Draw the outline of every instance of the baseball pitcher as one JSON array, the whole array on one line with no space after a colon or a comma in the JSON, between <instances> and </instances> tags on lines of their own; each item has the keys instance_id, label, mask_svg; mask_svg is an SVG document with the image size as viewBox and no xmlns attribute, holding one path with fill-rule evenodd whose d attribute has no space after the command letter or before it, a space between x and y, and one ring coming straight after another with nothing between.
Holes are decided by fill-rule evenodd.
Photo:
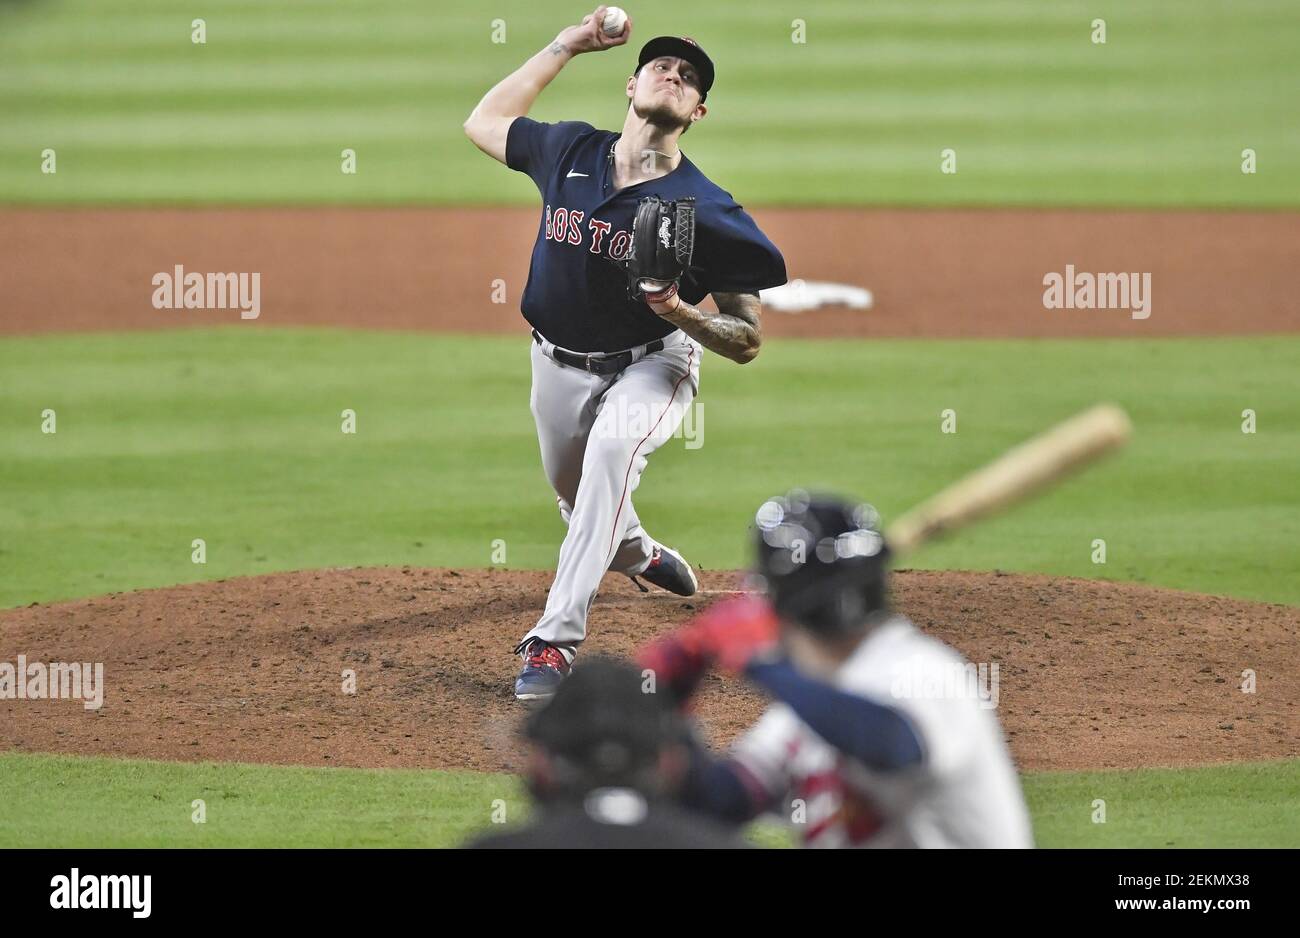
<instances>
[{"instance_id":1,"label":"baseball pitcher","mask_svg":"<svg viewBox=\"0 0 1300 938\"><path fill-rule=\"evenodd\" d=\"M716 77L710 57L690 38L658 37L644 45L623 91L629 103L621 133L603 131L583 122L540 123L526 116L539 94L576 55L619 47L631 38L630 20L613 36L606 32L606 7L600 6L488 92L465 122L466 135L486 154L533 179L542 197L543 208L521 308L533 331L531 402L544 468L567 528L544 614L516 648L524 661L514 689L519 700L547 699L567 673L586 633L588 613L604 572L617 571L686 597L698 588L694 571L680 554L657 542L644 528L630 501L651 453L673 434L697 391L703 348L742 364L755 358L761 343L759 290L786 282L784 258L731 196L704 176L679 148L680 137L707 114L705 101ZM696 305L711 294L717 312Z\"/></svg>"},{"instance_id":2,"label":"baseball pitcher","mask_svg":"<svg viewBox=\"0 0 1300 938\"><path fill-rule=\"evenodd\" d=\"M769 709L722 760L696 749L685 795L686 805L738 824L771 810L793 820L806 845L821 847L1030 847L1033 835L1018 779L992 706L996 701L973 664L887 607L888 550L871 507L796 491L765 503L756 515L757 571L765 593L719 602L679 631L653 643L641 652L641 664L655 673L659 690L684 703L710 666L743 674L774 700Z\"/></svg>"}]
</instances>

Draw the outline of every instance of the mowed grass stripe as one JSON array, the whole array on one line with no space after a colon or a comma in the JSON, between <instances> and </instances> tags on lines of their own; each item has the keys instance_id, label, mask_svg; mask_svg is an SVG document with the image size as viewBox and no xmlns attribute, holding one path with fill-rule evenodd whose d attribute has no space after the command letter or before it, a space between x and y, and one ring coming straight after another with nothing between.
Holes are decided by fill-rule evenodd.
<instances>
[{"instance_id":1,"label":"mowed grass stripe","mask_svg":"<svg viewBox=\"0 0 1300 938\"><path fill-rule=\"evenodd\" d=\"M502 807L509 823L524 823L532 808L520 779L509 775L465 772L292 767L230 763L177 763L0 752L0 847L452 847L491 829ZM1288 761L1234 765L1063 773L1045 772L1021 776L1038 846L1050 848L1115 847L1300 847L1300 819L1293 807L1300 796L1300 762ZM793 843L788 828L763 823L750 828L750 839L767 847ZM1105 823L1095 823L1095 799L1105 800ZM202 800L203 823L195 823L195 800Z\"/></svg>"},{"instance_id":2,"label":"mowed grass stripe","mask_svg":"<svg viewBox=\"0 0 1300 938\"><path fill-rule=\"evenodd\" d=\"M36 337L0 341L0 491L1 607L226 576L341 565L481 566L508 517L511 567L552 569L562 532L537 456L528 402L527 339L232 327L216 330ZM1294 493L1294 467L1300 460L1300 402L1293 393L1298 338L1247 339L999 342L899 341L777 342L745 370L711 359L703 373L706 445L688 452L679 439L660 449L635 497L653 532L708 569L736 569L748 563L747 519L764 498L798 484L858 493L892 517L1034 433L1104 397L1128 407L1138 431L1126 452L1018 509L927 548L908 562L920 568L1004 569L1106 578L1300 604L1300 512ZM206 567L191 565L188 544L200 535L210 544ZM356 409L361 429L355 437L339 433L339 412ZM957 409L960 433L939 434L939 413ZM58 412L59 433L41 434L39 417L45 407ZM1244 407L1257 410L1260 433L1240 432ZM1093 564L1091 542L1107 540L1109 563Z\"/></svg>"},{"instance_id":3,"label":"mowed grass stripe","mask_svg":"<svg viewBox=\"0 0 1300 938\"><path fill-rule=\"evenodd\" d=\"M165 108L140 97L123 108L116 99L104 114L69 122L65 117L80 106L74 96L51 108L38 108L31 102L19 109L32 113L0 148L16 149L54 140L87 145L163 145L170 140L267 141L269 133L288 142L347 129L362 133L369 126L391 124L401 137L445 140L470 149L458 122L443 119L413 86L407 95L396 95L381 106L372 106L363 90L343 89L324 106L313 92L291 91L273 93L248 106L233 109L223 95L216 93L187 96L185 106ZM820 144L800 154L800 164L844 149L856 154L863 163L888 158L891 152L913 153L918 135L945 141L958 148L980 141L992 143L1008 158L1037 158L1049 151L1069 153L1078 165L1097 165L1097 159L1130 159L1133 155L1164 152L1175 166L1193 149L1219 153L1218 166L1240 173L1236 160L1225 159L1226 144L1173 121L1167 112L1129 103L1099 117L1095 112L1062 110L1035 118L1044 135L1007 142L1008 124L991 124L992 114L966 113L958 101L937 105L935 113L923 116L907 109L870 107L852 113L827 109L809 115L806 125L816 133ZM759 116L728 115L717 123L720 135L691 142L692 159L714 150L742 149L733 159L760 158L790 168L787 153L764 146L754 153L770 134ZM1101 119L1117 139L1103 152L1090 152L1086 146ZM855 136L866 129L882 136L882 142L864 148ZM1163 127L1156 139L1140 131L1155 125ZM1010 119L1016 108L1012 104L999 117ZM927 153L937 161L938 154L927 142ZM593 110L608 110L595 101Z\"/></svg>"},{"instance_id":4,"label":"mowed grass stripe","mask_svg":"<svg viewBox=\"0 0 1300 938\"><path fill-rule=\"evenodd\" d=\"M48 176L32 186L29 168L0 166L0 186L20 187L50 204L89 202L262 205L286 203L401 206L412 202L412 177L429 177L423 188L415 190L424 198L446 204L525 202L537 191L526 177L500 179L474 178L452 188L439 184L440 162L399 141L372 145L350 138L307 150L281 147L255 152L272 154L263 167L250 168L245 150L208 148L189 157L170 150L146 159L129 150L60 155L60 168L76 168L78 158L92 164L95 177ZM957 182L917 166L856 167L857 176L871 176L871 183L859 182L850 194L869 194L876 205L987 208L992 188L1000 185L999 206L1035 207L1059 200L1061 182L1057 166L1034 165L1023 171L1019 162L987 172L979 186ZM1128 194L1140 188L1148 205L1178 208L1206 194L1187 174L1167 173L1156 181L1140 167L1126 166L1124 173L1097 167L1072 171L1072 184L1096 202L1124 205ZM809 169L801 175L798 193L791 192L789 174L780 166L757 169L739 167L728 175L727 186L751 206L756 203L742 193L762 191L785 193L800 205L844 207L846 185L835 172ZM1270 210L1276 207L1272 194L1252 186L1248 177L1227 179L1219 190L1218 203L1234 207ZM358 146L365 173L350 177L339 173L339 153L343 145Z\"/></svg>"},{"instance_id":5,"label":"mowed grass stripe","mask_svg":"<svg viewBox=\"0 0 1300 938\"><path fill-rule=\"evenodd\" d=\"M192 114L155 112L126 120L118 115L106 115L80 121L71 129L53 119L36 120L26 136L31 141L42 139L61 143L65 146L105 144L129 145L133 141L147 146L139 151L144 158L156 158L147 147L167 143L186 145L208 144L227 147L276 145L299 146L313 140L346 143L350 135L374 134L391 139L428 139L434 132L432 127L414 121L415 114L406 106L397 105L384 108L301 110L288 117L273 112L241 113L237 122L197 119Z\"/></svg>"},{"instance_id":6,"label":"mowed grass stripe","mask_svg":"<svg viewBox=\"0 0 1300 938\"><path fill-rule=\"evenodd\" d=\"M1115 48L1078 42L1077 31L1058 37L1004 30L991 37L916 35L883 35L876 29L840 30L811 44L795 44L769 24L753 25L751 35L731 29L732 37L752 40L757 54L726 63L726 88L735 92L739 79L765 78L778 84L783 78L838 70L860 88L868 77L891 73L911 83L954 71L978 77L1019 72L1037 81L1051 81L1061 73L1088 76L1185 73L1193 77L1230 66L1246 75L1261 74L1288 63L1289 43L1282 37L1242 36L1252 42L1248 48L1233 45L1228 35L1193 56L1187 48L1170 43L1180 37L1163 32L1157 37L1144 37ZM338 29L339 37L269 32L261 28L245 37L212 37L207 44L191 44L186 23L178 36L173 25L148 36L119 26L80 34L63 30L49 37L48 45L26 34L5 67L96 66L107 70L126 61L188 66L247 64L261 66L300 61L304 65L365 56L380 65L399 50L450 72L477 74L487 63L516 62L546 43L540 32L530 44L487 44L482 23L459 38L440 29L429 35L402 31L392 24L367 18L367 30ZM600 67L593 62L619 62L619 71L631 71L622 51L582 60L584 71ZM466 60L459 45L486 46L474 60Z\"/></svg>"},{"instance_id":7,"label":"mowed grass stripe","mask_svg":"<svg viewBox=\"0 0 1300 938\"><path fill-rule=\"evenodd\" d=\"M1047 114L1088 110L1161 109L1175 115L1206 110L1207 103L1191 91L1216 88L1217 82L1202 70L1167 70L1143 79L1142 93L1120 93L1117 81L1112 89L1087 86L1097 76L1083 65L1077 71L1062 66L1032 88L1026 87L1024 70L1002 66L981 73L981 84L998 96L974 101L961 84L969 70L959 63L936 67L924 77L901 81L895 69L877 66L865 67L854 75L869 88L846 88L842 66L804 68L798 87L775 87L763 98L768 105L781 110L798 108L801 116L844 114L847 101L851 113L912 113L923 104L931 108L975 107L982 116L1016 116L1025 111ZM6 88L2 96L15 107L37 99L55 103L61 100L156 98L160 103L190 94L254 91L261 93L382 89L397 98L419 94L430 100L442 97L442 82L466 80L464 69L422 56L392 57L380 71L365 57L322 64L311 60L261 62L238 68L231 63L152 63L147 66L121 64L95 71L56 65L26 71L23 88ZM1235 84L1243 107L1266 110L1272 106L1266 93L1278 91L1277 77L1266 74L1239 76ZM618 90L596 89L586 93L609 104L618 100ZM230 104L244 106L260 102L234 98ZM763 80L762 72L755 72L754 81ZM1174 97L1170 90L1189 92Z\"/></svg>"},{"instance_id":8,"label":"mowed grass stripe","mask_svg":"<svg viewBox=\"0 0 1300 938\"><path fill-rule=\"evenodd\" d=\"M260 205L285 203L351 205L359 202L377 206L402 206L411 203L411 186L402 180L430 171L430 163L411 160L408 147L392 152L365 150L364 164L370 177L351 186L349 180L358 178L340 175L338 151L322 160L310 155L316 162L309 168L296 167L285 162L252 172L239 153L220 151L207 158L164 167L136 161L116 172L105 172L94 180L52 180L35 189L47 203L62 204L73 202L143 203L196 204ZM462 188L458 194L467 201L480 201L512 194L522 198L531 184L526 179L506 187L483 184ZM0 184L25 183L22 171L0 172ZM155 170L148 178L141 173L142 167ZM169 193L164 199L158 195L160 187Z\"/></svg>"},{"instance_id":9,"label":"mowed grass stripe","mask_svg":"<svg viewBox=\"0 0 1300 938\"><path fill-rule=\"evenodd\" d=\"M412 156L431 160L443 152L473 147L457 127L452 129L429 122L427 112L397 107L378 112L358 108L354 110L298 114L293 121L283 121L273 112L246 113L235 132L215 114L208 119L187 119L155 113L114 120L107 117L69 129L47 119L0 152L18 150L41 144L74 148L65 155L74 157L93 150L129 149L144 161L157 162L166 148L183 149L190 147L300 149L317 142L344 145L362 138L369 142L422 141L426 147L412 150ZM1134 169L1156 159L1162 168L1216 168L1225 175L1222 148L1201 139L1153 142L1135 138L1084 162L1072 137L1027 141L1022 149L1008 154L1002 141L972 126L959 124L947 132L913 124L913 139L865 149L846 141L817 148L801 156L800 175L813 168L850 170L857 168L894 166L938 176L940 146L958 143L959 169L975 168L979 154L990 156L986 172L1022 165L1028 174L1063 167ZM704 167L725 164L729 175L749 167L772 167L790 175L790 167L781 154L760 147L761 129L736 133L741 149L732 152L714 140L691 150L692 160ZM883 130L905 132L907 122L880 121ZM960 178L930 180L934 186L964 184ZM503 174L488 179L499 183L511 178Z\"/></svg>"}]
</instances>

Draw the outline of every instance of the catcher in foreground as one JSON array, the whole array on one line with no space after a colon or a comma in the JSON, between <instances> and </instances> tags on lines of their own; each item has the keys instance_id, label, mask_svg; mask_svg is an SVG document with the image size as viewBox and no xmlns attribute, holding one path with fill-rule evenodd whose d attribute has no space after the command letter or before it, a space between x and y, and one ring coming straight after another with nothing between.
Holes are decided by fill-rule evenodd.
<instances>
[{"instance_id":1,"label":"catcher in foreground","mask_svg":"<svg viewBox=\"0 0 1300 938\"><path fill-rule=\"evenodd\" d=\"M998 695L984 672L889 609L887 599L888 552L872 507L796 491L763 504L756 516L756 570L765 592L716 604L685 627L643 649L639 662L655 674L658 690L684 706L703 675L713 667L744 675L775 700L760 720L737 741L727 759L716 759L696 748L682 797L686 806L739 824L769 811L792 820L806 845L821 847L1032 847L1031 823L995 711Z\"/></svg>"},{"instance_id":2,"label":"catcher in foreground","mask_svg":"<svg viewBox=\"0 0 1300 938\"><path fill-rule=\"evenodd\" d=\"M606 7L600 6L487 93L464 124L467 135L486 154L533 179L545 203L520 308L533 329L531 402L544 468L567 528L545 612L515 649L524 659L514 692L521 701L550 697L568 671L586 633L588 612L605 571L620 572L686 597L696 592L696 576L683 557L647 534L630 501L651 453L673 435L697 392L703 347L741 364L756 357L761 342L759 290L786 282L784 258L730 195L706 178L679 149L680 136L707 114L705 101L715 80L714 64L694 40L665 36L646 42L623 89L628 105L621 133L602 131L582 122L541 123L525 116L542 90L575 55L619 47L630 39L631 22L613 38L601 30ZM716 312L696 307L708 294L718 306Z\"/></svg>"},{"instance_id":3,"label":"catcher in foreground","mask_svg":"<svg viewBox=\"0 0 1300 938\"><path fill-rule=\"evenodd\" d=\"M615 659L591 657L558 690L552 699L532 713L523 728L528 755L525 777L536 810L527 825L476 838L472 846L484 848L703 849L739 848L745 845L732 826L715 822L681 808L676 797L689 763L685 724L666 699L643 691L643 675L630 664Z\"/></svg>"}]
</instances>

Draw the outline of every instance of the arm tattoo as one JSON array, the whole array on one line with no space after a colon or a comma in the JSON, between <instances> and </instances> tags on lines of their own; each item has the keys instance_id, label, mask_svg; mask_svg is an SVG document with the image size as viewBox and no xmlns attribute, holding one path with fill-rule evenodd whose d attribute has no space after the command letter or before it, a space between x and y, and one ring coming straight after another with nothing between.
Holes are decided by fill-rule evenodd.
<instances>
[{"instance_id":1,"label":"arm tattoo","mask_svg":"<svg viewBox=\"0 0 1300 938\"><path fill-rule=\"evenodd\" d=\"M676 309L664 317L710 350L739 363L745 363L756 357L761 343L760 300L756 293L713 293L719 311L715 313L703 310L681 301Z\"/></svg>"},{"instance_id":2,"label":"arm tattoo","mask_svg":"<svg viewBox=\"0 0 1300 938\"><path fill-rule=\"evenodd\" d=\"M567 47L556 39L549 48L552 55L560 56L568 52Z\"/></svg>"}]
</instances>

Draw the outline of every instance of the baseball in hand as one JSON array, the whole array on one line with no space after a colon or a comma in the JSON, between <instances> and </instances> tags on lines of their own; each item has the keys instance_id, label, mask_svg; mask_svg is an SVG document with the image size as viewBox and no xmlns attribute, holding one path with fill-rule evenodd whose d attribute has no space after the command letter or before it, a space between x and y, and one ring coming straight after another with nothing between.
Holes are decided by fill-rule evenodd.
<instances>
[{"instance_id":1,"label":"baseball in hand","mask_svg":"<svg viewBox=\"0 0 1300 938\"><path fill-rule=\"evenodd\" d=\"M626 12L618 6L611 6L606 9L602 24L602 31L606 37L615 38L622 34L628 19Z\"/></svg>"}]
</instances>

